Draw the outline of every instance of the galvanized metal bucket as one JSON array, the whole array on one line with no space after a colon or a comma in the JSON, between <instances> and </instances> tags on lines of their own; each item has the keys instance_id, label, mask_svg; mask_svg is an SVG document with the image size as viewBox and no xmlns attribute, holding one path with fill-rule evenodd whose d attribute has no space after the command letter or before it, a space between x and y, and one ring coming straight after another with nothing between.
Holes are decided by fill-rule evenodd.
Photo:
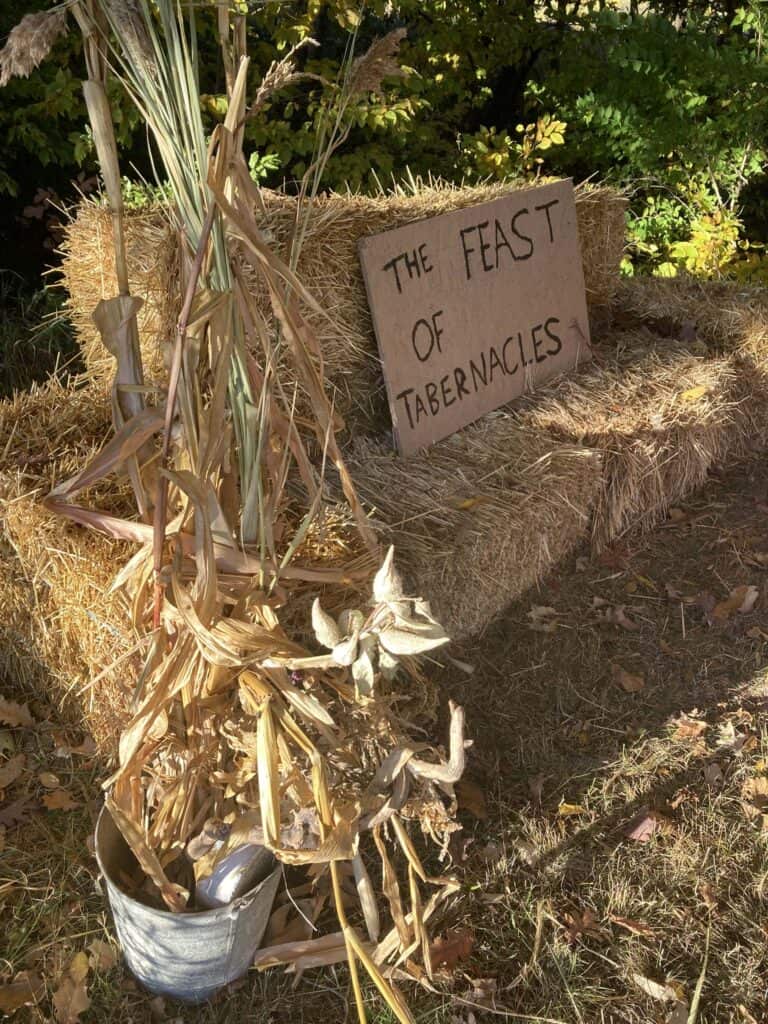
<instances>
[{"instance_id":1,"label":"galvanized metal bucket","mask_svg":"<svg viewBox=\"0 0 768 1024\"><path fill-rule=\"evenodd\" d=\"M130 872L137 865L134 857L107 810L103 807L98 820L95 838L96 857L104 879L117 933L127 965L136 978L151 992L192 1003L204 1002L226 985L240 977L247 971L260 944L269 918L281 874L279 865L261 882L249 892L223 907L197 912L174 914L142 904L122 891L116 881L121 870Z\"/></svg>"}]
</instances>

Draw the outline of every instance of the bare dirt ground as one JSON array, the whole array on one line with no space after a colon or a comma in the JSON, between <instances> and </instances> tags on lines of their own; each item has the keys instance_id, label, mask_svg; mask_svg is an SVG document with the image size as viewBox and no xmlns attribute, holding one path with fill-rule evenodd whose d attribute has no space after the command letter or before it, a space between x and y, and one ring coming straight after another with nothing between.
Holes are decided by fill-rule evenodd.
<instances>
[{"instance_id":1,"label":"bare dirt ground","mask_svg":"<svg viewBox=\"0 0 768 1024\"><path fill-rule=\"evenodd\" d=\"M474 673L437 668L442 696L464 702L474 743L453 851L464 885L440 926L446 968L436 973L435 992L407 985L418 1021L461 1024L502 1019L535 1022L745 1022L768 1021L768 689L765 670L768 635L768 467L754 463L725 472L651 534L630 536L597 558L583 551L509 612L475 647L452 652L474 666ZM0 872L0 984L26 971L40 1002L17 1010L14 1019L137 1022L339 1022L353 1019L345 969L308 973L294 990L285 976L254 975L205 1008L150 1001L122 970L87 842L96 812L102 767L86 753L67 752L83 735L59 722L54 708L6 680L0 691L8 699L28 702L35 726L0 724L0 821L5 820ZM371 1020L383 1024L391 1019L371 994ZM77 1014L77 986L86 987L90 1005ZM24 764L13 782L7 765L23 754Z\"/></svg>"}]
</instances>

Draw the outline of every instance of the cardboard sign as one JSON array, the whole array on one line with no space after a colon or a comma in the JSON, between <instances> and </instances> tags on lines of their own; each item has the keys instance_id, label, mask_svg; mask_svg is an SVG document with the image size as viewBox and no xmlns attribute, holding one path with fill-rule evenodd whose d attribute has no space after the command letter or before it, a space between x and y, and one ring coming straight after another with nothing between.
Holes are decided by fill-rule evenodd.
<instances>
[{"instance_id":1,"label":"cardboard sign","mask_svg":"<svg viewBox=\"0 0 768 1024\"><path fill-rule=\"evenodd\" d=\"M362 239L359 248L370 308L381 357L397 444L402 453L409 454L444 437L589 356L589 329L572 181L566 180L536 188L514 192L490 202L445 214Z\"/></svg>"}]
</instances>

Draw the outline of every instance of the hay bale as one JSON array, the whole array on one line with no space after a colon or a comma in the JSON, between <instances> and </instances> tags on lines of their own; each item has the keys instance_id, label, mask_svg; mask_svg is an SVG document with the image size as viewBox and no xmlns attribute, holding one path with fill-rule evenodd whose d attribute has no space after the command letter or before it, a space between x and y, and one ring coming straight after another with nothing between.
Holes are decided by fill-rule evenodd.
<instances>
[{"instance_id":1,"label":"hay bale","mask_svg":"<svg viewBox=\"0 0 768 1024\"><path fill-rule=\"evenodd\" d=\"M360 238L417 220L488 201L527 185L493 184L463 188L436 183L407 194L401 190L377 196L331 194L318 199L312 207L298 263L298 274L327 315L321 316L310 310L305 312L321 343L327 376L335 390L336 406L354 430L377 434L389 428L389 413L357 249ZM62 274L70 295L69 305L90 375L111 382L111 358L104 354L89 318L98 299L115 293L114 262L107 250L111 241L111 221L105 209L86 201L68 228L63 249ZM147 299L139 329L149 380L162 365L157 343L167 332L178 304L175 276L162 209L129 214L125 223L136 291ZM619 282L619 265L624 246L625 198L611 188L587 185L576 188L576 204L588 302L592 312L609 306ZM281 193L264 191L263 229L279 252L284 254L295 226L296 200ZM262 283L249 267L243 270L270 321L269 302Z\"/></svg>"},{"instance_id":2,"label":"hay bale","mask_svg":"<svg viewBox=\"0 0 768 1024\"><path fill-rule=\"evenodd\" d=\"M382 536L396 547L399 562L414 591L429 598L434 612L454 640L478 634L517 597L535 584L588 534L591 511L600 489L600 455L583 447L554 442L551 436L521 428L509 414L501 413L491 415L417 455L401 459L382 443L358 439L350 450L351 471L362 498L373 508L374 521Z\"/></svg>"},{"instance_id":3,"label":"hay bale","mask_svg":"<svg viewBox=\"0 0 768 1024\"><path fill-rule=\"evenodd\" d=\"M48 700L57 699L75 721L85 715L98 746L104 752L112 751L119 730L126 720L128 703L141 659L124 596L108 593L111 580L132 551L132 546L103 537L46 512L39 500L56 480L75 472L103 440L110 427L109 401L101 388L63 389L59 383L51 383L0 404L0 501L3 542L0 548L0 666L33 684ZM124 513L131 503L125 487L89 496L114 513ZM91 684L95 674L107 669L96 690Z\"/></svg>"},{"instance_id":4,"label":"hay bale","mask_svg":"<svg viewBox=\"0 0 768 1024\"><path fill-rule=\"evenodd\" d=\"M112 219L108 209L91 200L84 200L77 206L74 218L66 228L60 250L62 283L67 293L65 307L74 328L89 378L106 389L111 387L116 362L104 347L92 318L93 311L100 300L117 295ZM138 318L142 354L148 379L155 380L163 373L162 339L172 327L168 296L169 281L175 274L176 246L166 210L158 205L144 209L127 211L125 218L125 235L130 287L133 293L145 300Z\"/></svg>"},{"instance_id":5,"label":"hay bale","mask_svg":"<svg viewBox=\"0 0 768 1024\"><path fill-rule=\"evenodd\" d=\"M749 442L751 417L744 414L744 391L750 386L734 357L714 353L705 346L691 347L645 328L614 332L609 343L595 346L595 361L571 376L563 377L515 406L519 423L548 432L558 439L598 450L603 456L603 477L592 525L592 543L599 550L636 525L647 529L704 482L710 469L743 452Z\"/></svg>"}]
</instances>

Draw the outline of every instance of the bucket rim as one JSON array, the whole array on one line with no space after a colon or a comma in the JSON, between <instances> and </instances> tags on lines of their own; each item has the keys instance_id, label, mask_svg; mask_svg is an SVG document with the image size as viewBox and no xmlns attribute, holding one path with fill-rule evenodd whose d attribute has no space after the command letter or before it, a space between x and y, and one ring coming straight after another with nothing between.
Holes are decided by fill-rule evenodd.
<instances>
[{"instance_id":1,"label":"bucket rim","mask_svg":"<svg viewBox=\"0 0 768 1024\"><path fill-rule=\"evenodd\" d=\"M99 832L103 820L108 819L124 840L105 803L104 802L98 815L94 833L94 851L100 873L107 883L119 891L121 897L132 904L141 907L144 912L170 918L213 918L230 914L232 910L239 910L251 902L258 894L261 888L267 885L282 868L282 863L274 856L275 866L271 873L256 884L251 890L221 906L175 913L169 909L151 906L136 899L128 893L106 869L103 863L100 849Z\"/></svg>"}]
</instances>

